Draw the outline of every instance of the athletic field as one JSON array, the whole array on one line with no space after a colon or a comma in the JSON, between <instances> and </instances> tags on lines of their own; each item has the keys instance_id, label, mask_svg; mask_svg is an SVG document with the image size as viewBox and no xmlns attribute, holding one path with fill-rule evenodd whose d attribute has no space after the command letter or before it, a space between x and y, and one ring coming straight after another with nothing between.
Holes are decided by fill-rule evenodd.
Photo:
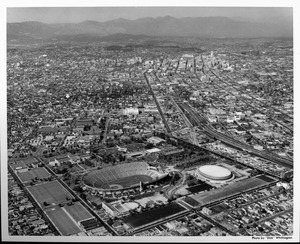
<instances>
[{"instance_id":1,"label":"athletic field","mask_svg":"<svg viewBox=\"0 0 300 244\"><path fill-rule=\"evenodd\" d=\"M65 204L64 208L76 222L77 222L88 219L93 217L93 215L88 212L79 202L75 202L75 204L70 206L66 205Z\"/></svg>"},{"instance_id":2,"label":"athletic field","mask_svg":"<svg viewBox=\"0 0 300 244\"><path fill-rule=\"evenodd\" d=\"M51 174L43 167L38 167L40 168L35 168L29 171L23 172L21 173L17 173L17 175L23 183L29 182L36 177L39 179L42 179L50 177Z\"/></svg>"},{"instance_id":3,"label":"athletic field","mask_svg":"<svg viewBox=\"0 0 300 244\"><path fill-rule=\"evenodd\" d=\"M32 194L35 199L40 205L42 207L44 207L43 203L46 202L49 204L59 204L59 203L67 201L67 196L69 199L73 199L73 198L69 192L57 181L50 181L52 182L47 182L40 184L28 187L29 192Z\"/></svg>"},{"instance_id":4,"label":"athletic field","mask_svg":"<svg viewBox=\"0 0 300 244\"><path fill-rule=\"evenodd\" d=\"M81 232L80 228L76 225L76 224L63 209L57 206L56 207L49 209L48 208L45 212L49 217L52 222L55 226L61 233L64 236L72 235Z\"/></svg>"},{"instance_id":5,"label":"athletic field","mask_svg":"<svg viewBox=\"0 0 300 244\"><path fill-rule=\"evenodd\" d=\"M125 163L92 171L83 176L83 182L88 186L97 188L102 189L119 189L128 188L143 182L143 183L153 181L165 176L165 175L157 171L153 170L148 170L148 164L145 162L134 162L130 163Z\"/></svg>"}]
</instances>

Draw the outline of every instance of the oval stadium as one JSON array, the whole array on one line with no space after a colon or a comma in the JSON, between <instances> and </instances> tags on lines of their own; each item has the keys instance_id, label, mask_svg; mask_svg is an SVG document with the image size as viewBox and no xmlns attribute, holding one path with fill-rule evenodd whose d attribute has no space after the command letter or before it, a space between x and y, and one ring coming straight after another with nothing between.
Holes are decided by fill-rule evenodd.
<instances>
[{"instance_id":1,"label":"oval stadium","mask_svg":"<svg viewBox=\"0 0 300 244\"><path fill-rule=\"evenodd\" d=\"M84 184L88 187L104 190L119 190L131 188L139 186L140 182L145 184L155 182L168 175L155 170L151 170L146 162L134 162L132 163L126 163L95 170L88 173L83 176L82 180Z\"/></svg>"},{"instance_id":2,"label":"oval stadium","mask_svg":"<svg viewBox=\"0 0 300 244\"><path fill-rule=\"evenodd\" d=\"M198 168L198 172L201 176L206 178L207 179L217 181L223 181L228 180L233 178L234 176L230 170L221 166L215 165L205 165Z\"/></svg>"}]
</instances>

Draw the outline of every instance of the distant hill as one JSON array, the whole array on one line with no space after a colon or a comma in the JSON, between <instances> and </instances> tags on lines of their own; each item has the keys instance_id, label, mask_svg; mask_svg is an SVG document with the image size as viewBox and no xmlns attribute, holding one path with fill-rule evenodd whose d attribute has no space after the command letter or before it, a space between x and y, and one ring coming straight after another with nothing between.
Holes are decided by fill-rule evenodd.
<instances>
[{"instance_id":1,"label":"distant hill","mask_svg":"<svg viewBox=\"0 0 300 244\"><path fill-rule=\"evenodd\" d=\"M17 38L19 36L23 38L27 36L33 38L50 38L69 37L73 35L83 37L86 35L98 36L100 37L117 34L124 34L133 39L132 35L159 36L183 36L213 38L246 38L269 37L293 37L293 26L291 22L282 21L278 23L259 23L222 17L175 18L168 16L164 17L152 18L143 18L135 20L118 19L104 22L90 21L86 21L79 23L53 24L46 24L39 22L29 22L7 23L7 36Z\"/></svg>"}]
</instances>

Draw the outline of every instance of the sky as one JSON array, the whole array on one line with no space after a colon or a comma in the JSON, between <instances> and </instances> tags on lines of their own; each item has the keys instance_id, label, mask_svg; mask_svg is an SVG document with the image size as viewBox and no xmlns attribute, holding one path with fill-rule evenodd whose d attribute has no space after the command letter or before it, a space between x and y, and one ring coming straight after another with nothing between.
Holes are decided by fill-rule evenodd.
<instances>
[{"instance_id":1,"label":"sky","mask_svg":"<svg viewBox=\"0 0 300 244\"><path fill-rule=\"evenodd\" d=\"M287 20L292 21L293 17L293 8L289 7L190 7L186 6L180 7L172 7L168 6L162 7L131 7L133 6L122 7L116 6L118 7L11 7L7 8L7 22L38 21L45 23L76 23L88 20L92 20L102 22L114 19L123 18L132 20L145 17L157 17L170 16L178 18L187 17L197 17L222 16L247 20L256 21L266 21Z\"/></svg>"}]
</instances>

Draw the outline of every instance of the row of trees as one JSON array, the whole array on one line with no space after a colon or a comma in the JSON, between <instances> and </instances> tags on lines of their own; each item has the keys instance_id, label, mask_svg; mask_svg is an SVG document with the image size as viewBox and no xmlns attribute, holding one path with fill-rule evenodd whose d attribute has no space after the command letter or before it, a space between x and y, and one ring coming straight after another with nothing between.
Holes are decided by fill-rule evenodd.
<instances>
[{"instance_id":1,"label":"row of trees","mask_svg":"<svg viewBox=\"0 0 300 244\"><path fill-rule=\"evenodd\" d=\"M208 155L204 155L206 156L201 156L191 160L189 160L179 163L178 163L174 166L177 167L181 169L188 168L193 166L200 165L205 163L209 163L213 161L214 161L214 159Z\"/></svg>"}]
</instances>

